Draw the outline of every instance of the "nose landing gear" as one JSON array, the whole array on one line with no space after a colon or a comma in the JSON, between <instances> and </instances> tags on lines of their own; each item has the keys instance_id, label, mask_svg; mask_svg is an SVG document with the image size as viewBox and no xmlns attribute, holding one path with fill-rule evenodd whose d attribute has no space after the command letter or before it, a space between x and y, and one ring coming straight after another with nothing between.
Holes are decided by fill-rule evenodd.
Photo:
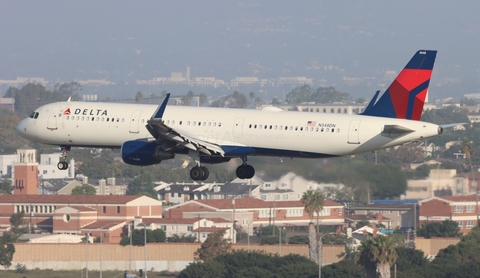
<instances>
[{"instance_id":1,"label":"nose landing gear","mask_svg":"<svg viewBox=\"0 0 480 278\"><path fill-rule=\"evenodd\" d=\"M57 168L60 170L67 170L69 166L67 162L66 163L67 157L67 151L70 151L71 149L70 145L65 147L61 147L62 155L62 157L60 161L57 165Z\"/></svg>"}]
</instances>

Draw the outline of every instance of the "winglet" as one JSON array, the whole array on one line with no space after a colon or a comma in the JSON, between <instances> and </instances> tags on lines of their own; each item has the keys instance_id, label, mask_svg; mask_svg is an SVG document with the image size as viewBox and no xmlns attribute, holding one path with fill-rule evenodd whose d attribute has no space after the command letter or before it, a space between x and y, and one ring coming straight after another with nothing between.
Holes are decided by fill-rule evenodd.
<instances>
[{"instance_id":1,"label":"winglet","mask_svg":"<svg viewBox=\"0 0 480 278\"><path fill-rule=\"evenodd\" d=\"M416 120L420 120L427 94L430 80L437 52L434 50L419 50L413 57L375 104L365 110L362 115Z\"/></svg>"},{"instance_id":2,"label":"winglet","mask_svg":"<svg viewBox=\"0 0 480 278\"><path fill-rule=\"evenodd\" d=\"M152 117L152 119L160 119L162 118L168 102L170 95L170 93L167 93L164 100L163 101L161 105L159 105L159 106Z\"/></svg>"}]
</instances>

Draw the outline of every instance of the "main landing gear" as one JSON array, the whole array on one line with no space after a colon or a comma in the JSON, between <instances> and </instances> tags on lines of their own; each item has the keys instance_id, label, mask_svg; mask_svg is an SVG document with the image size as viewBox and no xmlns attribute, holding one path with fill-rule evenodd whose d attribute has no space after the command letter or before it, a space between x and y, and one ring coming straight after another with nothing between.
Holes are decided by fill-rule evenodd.
<instances>
[{"instance_id":1,"label":"main landing gear","mask_svg":"<svg viewBox=\"0 0 480 278\"><path fill-rule=\"evenodd\" d=\"M209 176L209 169L203 166L196 166L192 168L190 172L190 176L193 180L197 181L202 180L200 181L206 180Z\"/></svg>"},{"instance_id":2,"label":"main landing gear","mask_svg":"<svg viewBox=\"0 0 480 278\"><path fill-rule=\"evenodd\" d=\"M62 157L60 161L57 165L57 168L60 170L67 170L69 165L68 164L66 161L67 157L67 151L70 151L71 147L67 146L68 147L61 147L62 153Z\"/></svg>"},{"instance_id":3,"label":"main landing gear","mask_svg":"<svg viewBox=\"0 0 480 278\"><path fill-rule=\"evenodd\" d=\"M255 170L253 166L246 164L247 160L247 157L242 157L243 163L243 164L237 167L236 172L237 177L241 179L251 179L255 174Z\"/></svg>"},{"instance_id":4,"label":"main landing gear","mask_svg":"<svg viewBox=\"0 0 480 278\"><path fill-rule=\"evenodd\" d=\"M189 151L188 155L196 162L197 166L193 167L190 172L190 176L192 180L197 181L202 181L206 180L209 176L209 171L207 167L201 166L200 159L200 155L199 151Z\"/></svg>"}]
</instances>

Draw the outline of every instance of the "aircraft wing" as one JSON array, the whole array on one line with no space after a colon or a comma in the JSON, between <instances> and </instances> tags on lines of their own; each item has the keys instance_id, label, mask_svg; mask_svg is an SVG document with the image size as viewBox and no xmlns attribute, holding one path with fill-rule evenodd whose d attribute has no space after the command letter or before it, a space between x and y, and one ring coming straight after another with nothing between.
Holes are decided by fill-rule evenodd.
<instances>
[{"instance_id":1,"label":"aircraft wing","mask_svg":"<svg viewBox=\"0 0 480 278\"><path fill-rule=\"evenodd\" d=\"M167 94L163 102L157 109L150 119L147 122L146 128L150 133L156 140L165 140L176 143L177 146L182 146L192 150L201 152L208 155L216 154L219 155L224 156L225 153L223 149L217 144L203 140L198 139L190 135L183 132L180 132L166 125L162 119L170 94Z\"/></svg>"}]
</instances>

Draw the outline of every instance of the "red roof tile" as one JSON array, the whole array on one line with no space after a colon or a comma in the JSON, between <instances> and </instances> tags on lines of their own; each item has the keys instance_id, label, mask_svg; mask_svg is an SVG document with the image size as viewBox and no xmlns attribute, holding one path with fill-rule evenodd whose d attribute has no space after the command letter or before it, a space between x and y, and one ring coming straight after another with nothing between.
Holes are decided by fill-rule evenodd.
<instances>
[{"instance_id":1,"label":"red roof tile","mask_svg":"<svg viewBox=\"0 0 480 278\"><path fill-rule=\"evenodd\" d=\"M108 229L115 226L119 224L126 223L125 221L96 221L81 228L84 230L88 230L90 229L95 230Z\"/></svg>"},{"instance_id":2,"label":"red roof tile","mask_svg":"<svg viewBox=\"0 0 480 278\"><path fill-rule=\"evenodd\" d=\"M227 230L230 228L213 227L201 227L196 229L195 229L191 232L213 232L211 233L215 232Z\"/></svg>"},{"instance_id":3,"label":"red roof tile","mask_svg":"<svg viewBox=\"0 0 480 278\"><path fill-rule=\"evenodd\" d=\"M0 203L46 203L69 204L125 204L136 199L142 196L130 195L124 195L120 196L116 195L103 196L99 195L0 195Z\"/></svg>"},{"instance_id":4,"label":"red roof tile","mask_svg":"<svg viewBox=\"0 0 480 278\"><path fill-rule=\"evenodd\" d=\"M156 224L192 224L198 221L198 219L196 218L143 218L142 221L144 223L147 225Z\"/></svg>"}]
</instances>

